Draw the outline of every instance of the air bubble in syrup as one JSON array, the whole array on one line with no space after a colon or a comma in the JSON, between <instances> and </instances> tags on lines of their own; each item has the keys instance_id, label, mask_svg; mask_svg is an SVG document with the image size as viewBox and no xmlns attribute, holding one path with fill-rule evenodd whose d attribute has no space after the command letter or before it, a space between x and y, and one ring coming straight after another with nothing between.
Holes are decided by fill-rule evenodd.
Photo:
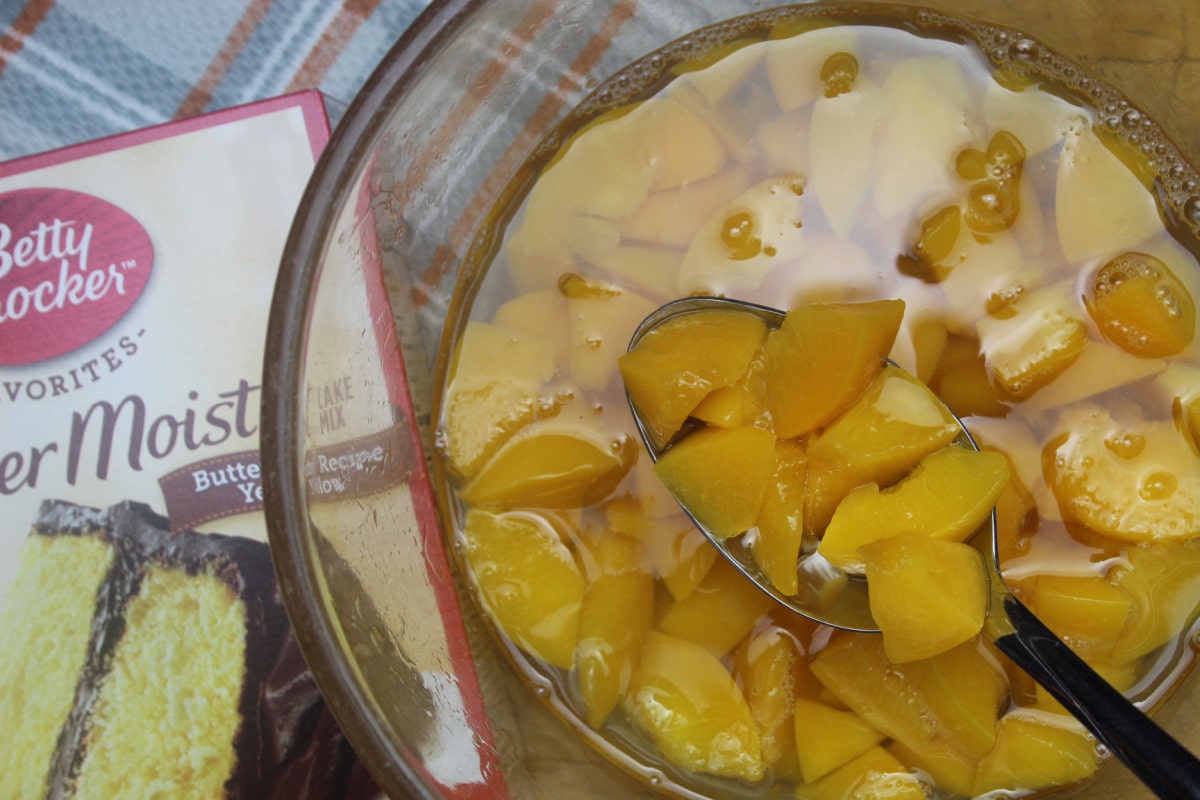
<instances>
[{"instance_id":1,"label":"air bubble in syrup","mask_svg":"<svg viewBox=\"0 0 1200 800\"><path fill-rule=\"evenodd\" d=\"M1193 195L1187 199L1183 205L1183 214L1187 221L1193 225L1200 226L1200 197ZM1183 185L1186 190L1190 181Z\"/></svg>"},{"instance_id":2,"label":"air bubble in syrup","mask_svg":"<svg viewBox=\"0 0 1200 800\"><path fill-rule=\"evenodd\" d=\"M1021 39L1012 43L1009 47L1009 54L1014 60L1023 61L1032 61L1036 59L1039 51L1037 44L1029 39Z\"/></svg>"}]
</instances>

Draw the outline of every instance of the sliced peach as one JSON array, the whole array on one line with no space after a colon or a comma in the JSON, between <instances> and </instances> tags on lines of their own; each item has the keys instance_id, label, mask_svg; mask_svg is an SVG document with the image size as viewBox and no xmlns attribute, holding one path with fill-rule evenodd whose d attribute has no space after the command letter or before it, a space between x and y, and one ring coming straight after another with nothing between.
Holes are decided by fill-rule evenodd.
<instances>
[{"instance_id":1,"label":"sliced peach","mask_svg":"<svg viewBox=\"0 0 1200 800\"><path fill-rule=\"evenodd\" d=\"M611 499L605 506L605 518L610 528L640 541L655 573L661 580L673 598L681 600L689 596L711 568L718 555L717 551L695 526L691 519L676 508L676 514L658 517L647 515L640 504L626 497Z\"/></svg>"},{"instance_id":2,"label":"sliced peach","mask_svg":"<svg viewBox=\"0 0 1200 800\"><path fill-rule=\"evenodd\" d=\"M761 350L751 361L745 374L733 385L714 389L695 408L692 415L699 420L715 426L727 428L751 426L772 430L772 426L766 406L765 364Z\"/></svg>"},{"instance_id":3,"label":"sliced peach","mask_svg":"<svg viewBox=\"0 0 1200 800\"><path fill-rule=\"evenodd\" d=\"M951 272L955 265L955 261L951 257L954 253L962 228L962 211L959 205L949 205L938 210L922 221L919 235L913 246L913 259L900 262L906 273L914 272L915 276L932 283L940 282Z\"/></svg>"},{"instance_id":4,"label":"sliced peach","mask_svg":"<svg viewBox=\"0 0 1200 800\"><path fill-rule=\"evenodd\" d=\"M756 521L774 466L774 436L758 428L744 427L733 429L707 428L686 436L663 454L655 465L655 472L663 483L704 529L718 537L736 536L748 530Z\"/></svg>"},{"instance_id":5,"label":"sliced peach","mask_svg":"<svg viewBox=\"0 0 1200 800\"><path fill-rule=\"evenodd\" d=\"M686 249L707 219L731 202L747 188L748 180L745 170L740 167L732 166L713 176L677 187L650 194L642 205L619 223L621 233L624 239L675 248ZM678 268L675 277L667 288L667 296L675 296Z\"/></svg>"},{"instance_id":6,"label":"sliced peach","mask_svg":"<svg viewBox=\"0 0 1200 800\"><path fill-rule=\"evenodd\" d=\"M932 658L898 665L888 661L881 636L846 633L835 635L811 663L812 672L836 698L888 736L916 750L926 749L939 742L966 755L978 755L990 749L992 730L1008 688L1001 668L972 641Z\"/></svg>"},{"instance_id":7,"label":"sliced peach","mask_svg":"<svg viewBox=\"0 0 1200 800\"><path fill-rule=\"evenodd\" d=\"M1114 253L1135 248L1147 239L1160 233L1163 226L1155 199L1138 177L1107 144L1108 139L1102 141L1085 120L1077 120L1067 130L1063 148L1058 160L1054 213L1059 241L1068 262L1078 264L1097 257L1109 257Z\"/></svg>"},{"instance_id":8,"label":"sliced peach","mask_svg":"<svg viewBox=\"0 0 1200 800\"><path fill-rule=\"evenodd\" d=\"M886 99L878 86L866 76L860 74L852 91L832 97L819 96L813 106L809 131L809 185L832 232L839 238L846 238L863 216L864 205L873 182L876 167L877 137L887 118Z\"/></svg>"},{"instance_id":9,"label":"sliced peach","mask_svg":"<svg viewBox=\"0 0 1200 800\"><path fill-rule=\"evenodd\" d=\"M573 667L586 580L572 553L563 543L560 535L545 517L529 512L494 513L474 508L468 512L463 525L464 553L488 614L509 640L528 653L560 668L569 669Z\"/></svg>"},{"instance_id":10,"label":"sliced peach","mask_svg":"<svg viewBox=\"0 0 1200 800\"><path fill-rule=\"evenodd\" d=\"M948 166L954 154L971 142L972 134L963 110L970 107L970 91L961 70L954 61L941 57L914 57L899 62L890 69L881 87L890 112L881 124L877 139L876 166L871 182L876 207L885 219L928 202L932 198L952 196L958 185Z\"/></svg>"},{"instance_id":11,"label":"sliced peach","mask_svg":"<svg viewBox=\"0 0 1200 800\"><path fill-rule=\"evenodd\" d=\"M712 389L732 385L741 378L766 337L766 324L755 315L738 311L712 311L681 315L672 318L647 333L632 350L620 356L618 364L628 392L645 423L653 441L661 447L678 431L695 407Z\"/></svg>"},{"instance_id":12,"label":"sliced peach","mask_svg":"<svg viewBox=\"0 0 1200 800\"><path fill-rule=\"evenodd\" d=\"M632 466L637 457L637 443L626 434L613 431L585 411L578 415L539 421L528 426L502 446L496 453L461 490L460 496L466 504L496 508L535 507L561 509L582 507L602 501L612 492Z\"/></svg>"},{"instance_id":13,"label":"sliced peach","mask_svg":"<svg viewBox=\"0 0 1200 800\"><path fill-rule=\"evenodd\" d=\"M959 417L974 416L1004 417L1009 413L1009 406L1000 397L990 381L984 359L981 354L979 341L973 337L951 335L948 339L929 386Z\"/></svg>"},{"instance_id":14,"label":"sliced peach","mask_svg":"<svg viewBox=\"0 0 1200 800\"><path fill-rule=\"evenodd\" d=\"M676 250L647 245L623 244L612 250L591 254L586 258L587 262L618 283L634 287L648 296L663 300L673 297L682 255Z\"/></svg>"},{"instance_id":15,"label":"sliced peach","mask_svg":"<svg viewBox=\"0 0 1200 800\"><path fill-rule=\"evenodd\" d=\"M672 72L681 77L670 85L672 89L680 85L686 85L698 91L710 106L718 105L742 86L748 76L760 63L763 52L762 47L748 47L760 41L754 38L745 38L726 42L713 48L708 49L698 58L691 58L673 68ZM719 62L720 68L709 69Z\"/></svg>"},{"instance_id":16,"label":"sliced peach","mask_svg":"<svg viewBox=\"0 0 1200 800\"><path fill-rule=\"evenodd\" d=\"M652 191L677 187L718 174L727 162L728 154L715 133L703 120L683 103L668 97L647 102L628 118L636 128L641 159L626 152L625 156L649 165Z\"/></svg>"},{"instance_id":17,"label":"sliced peach","mask_svg":"<svg viewBox=\"0 0 1200 800\"><path fill-rule=\"evenodd\" d=\"M738 570L722 557L716 561L696 588L686 599L673 602L667 609L657 624L661 630L674 636L697 643L719 656L724 656L754 629L755 624L770 608L773 601Z\"/></svg>"},{"instance_id":18,"label":"sliced peach","mask_svg":"<svg viewBox=\"0 0 1200 800\"><path fill-rule=\"evenodd\" d=\"M946 446L959 435L960 429L954 417L926 386L901 369L887 365L857 402L827 427L813 436L809 444L809 477L805 510L808 515L806 525L809 530L820 531L827 525L838 503L852 489L868 483L889 485L908 474L922 458Z\"/></svg>"},{"instance_id":19,"label":"sliced peach","mask_svg":"<svg viewBox=\"0 0 1200 800\"><path fill-rule=\"evenodd\" d=\"M561 213L615 220L625 217L639 206L651 190L654 181L647 163L650 153L642 140L646 117L657 117L661 110L642 103L616 109L597 118L563 147L534 183L526 201L525 224L543 225ZM588 191L579 191L585 185ZM637 158L644 153L647 158Z\"/></svg>"},{"instance_id":20,"label":"sliced peach","mask_svg":"<svg viewBox=\"0 0 1200 800\"><path fill-rule=\"evenodd\" d=\"M756 138L758 148L767 162L770 174L809 174L808 125L809 118L806 109L799 109L764 120L759 126Z\"/></svg>"},{"instance_id":21,"label":"sliced peach","mask_svg":"<svg viewBox=\"0 0 1200 800\"><path fill-rule=\"evenodd\" d=\"M823 65L834 54L845 53L855 56L859 53L858 34L852 27L834 26L801 31L792 28L773 33L765 57L766 69L772 90L781 109L788 112L806 105L825 94L821 74Z\"/></svg>"},{"instance_id":22,"label":"sliced peach","mask_svg":"<svg viewBox=\"0 0 1200 800\"><path fill-rule=\"evenodd\" d=\"M1027 710L1012 710L999 720L995 748L980 761L974 791L977 796L998 790L1033 791L1068 785L1089 778L1098 769L1098 757L1095 743L1074 720Z\"/></svg>"},{"instance_id":23,"label":"sliced peach","mask_svg":"<svg viewBox=\"0 0 1200 800\"><path fill-rule=\"evenodd\" d=\"M978 758L967 755L942 741L938 741L915 747L903 742L894 741L887 745L887 750L902 763L911 769L927 775L936 787L946 792L965 797L973 797Z\"/></svg>"},{"instance_id":24,"label":"sliced peach","mask_svg":"<svg viewBox=\"0 0 1200 800\"><path fill-rule=\"evenodd\" d=\"M758 730L747 702L727 669L716 656L700 645L653 630L646 638L640 663L624 700L626 712L635 725L649 736L666 759L677 767L697 772L740 778L752 782L761 780L765 772Z\"/></svg>"},{"instance_id":25,"label":"sliced peach","mask_svg":"<svg viewBox=\"0 0 1200 800\"><path fill-rule=\"evenodd\" d=\"M1108 343L1089 340L1072 364L1053 381L1023 403L1023 408L1034 414L1051 409L1064 407L1149 378L1165 370L1169 364L1166 360L1136 356Z\"/></svg>"},{"instance_id":26,"label":"sliced peach","mask_svg":"<svg viewBox=\"0 0 1200 800\"><path fill-rule=\"evenodd\" d=\"M1062 638L1070 642L1077 654L1089 661L1110 655L1116 641L1128 624L1133 610L1133 601L1127 592L1098 575L1087 576L1083 575L1039 574L1031 579L1031 595L1027 604L1038 618Z\"/></svg>"},{"instance_id":27,"label":"sliced peach","mask_svg":"<svg viewBox=\"0 0 1200 800\"><path fill-rule=\"evenodd\" d=\"M601 291L590 293L567 293L567 306L569 325L569 373L572 381L584 390L602 391L617 374L617 358L625 352L635 329L658 306L635 291L619 288L609 284L599 284Z\"/></svg>"},{"instance_id":28,"label":"sliced peach","mask_svg":"<svg viewBox=\"0 0 1200 800\"><path fill-rule=\"evenodd\" d=\"M1043 469L1064 518L1116 539L1135 542L1194 537L1200 529L1200 461L1171 421L1131 421L1123 424L1099 406L1080 405L1063 412L1058 428L1064 432L1050 440L1043 452Z\"/></svg>"},{"instance_id":29,"label":"sliced peach","mask_svg":"<svg viewBox=\"0 0 1200 800\"><path fill-rule=\"evenodd\" d=\"M776 776L798 781L802 781L795 743L795 703L798 698L815 698L821 687L808 668L804 646L793 633L774 623L758 626L737 648L733 656L733 673L747 700L760 731L764 760Z\"/></svg>"},{"instance_id":30,"label":"sliced peach","mask_svg":"<svg viewBox=\"0 0 1200 800\"><path fill-rule=\"evenodd\" d=\"M1084 295L1084 301L1088 311L1105 337L1129 353L1143 357L1160 358L1177 354L1191 343L1195 332L1195 306L1189 291L1164 262L1150 255L1137 252L1126 252L1110 260L1098 270Z\"/></svg>"},{"instance_id":31,"label":"sliced peach","mask_svg":"<svg viewBox=\"0 0 1200 800\"><path fill-rule=\"evenodd\" d=\"M1194 614L1197 598L1200 594L1200 539L1192 538L1188 540L1150 543L1128 547L1127 564L1119 565L1110 572L1109 580L1132 598L1133 606L1130 623L1117 640L1109 659L1115 663L1128 662L1150 653L1179 635Z\"/></svg>"},{"instance_id":32,"label":"sliced peach","mask_svg":"<svg viewBox=\"0 0 1200 800\"><path fill-rule=\"evenodd\" d=\"M836 709L815 700L798 698L795 705L795 737L800 766L805 782L813 782L879 744L885 736L872 727L854 712Z\"/></svg>"},{"instance_id":33,"label":"sliced peach","mask_svg":"<svg viewBox=\"0 0 1200 800\"><path fill-rule=\"evenodd\" d=\"M822 538L818 551L833 564L847 571L861 572L864 564L859 548L875 541L907 532L914 532L930 538L961 542L986 521L1009 477L1008 460L1002 453L975 450L959 445L951 445L924 458L908 477L884 491L875 484L868 484L851 491L838 506Z\"/></svg>"},{"instance_id":34,"label":"sliced peach","mask_svg":"<svg viewBox=\"0 0 1200 800\"><path fill-rule=\"evenodd\" d=\"M560 372L566 373L569 362L569 329L566 297L559 287L554 287L520 294L500 306L493 315L492 325L520 332L536 339L543 340L553 345L556 363ZM501 361L494 366L502 366L508 362Z\"/></svg>"},{"instance_id":35,"label":"sliced peach","mask_svg":"<svg viewBox=\"0 0 1200 800\"><path fill-rule=\"evenodd\" d=\"M975 637L982 628L989 601L989 584L980 552L968 544L932 539L918 533L906 533L881 539L859 549L864 560L871 613L882 633L886 653L892 662L901 663L934 656Z\"/></svg>"},{"instance_id":36,"label":"sliced peach","mask_svg":"<svg viewBox=\"0 0 1200 800\"><path fill-rule=\"evenodd\" d=\"M802 796L814 800L844 800L848 798L861 798L865 800L921 800L930 796L931 788L917 775L907 770L903 764L881 746L875 746L829 773L817 781L802 788Z\"/></svg>"},{"instance_id":37,"label":"sliced peach","mask_svg":"<svg viewBox=\"0 0 1200 800\"><path fill-rule=\"evenodd\" d=\"M644 636L651 629L654 606L654 579L639 541L604 530L583 535L581 552L588 584L582 598L576 656L576 673L589 724L598 729L616 706L628 685L640 654Z\"/></svg>"},{"instance_id":38,"label":"sliced peach","mask_svg":"<svg viewBox=\"0 0 1200 800\"><path fill-rule=\"evenodd\" d=\"M1037 291L1009 307L1009 313L980 320L978 328L987 367L994 383L1013 399L1026 399L1062 374L1078 357L1089 340L1070 280Z\"/></svg>"},{"instance_id":39,"label":"sliced peach","mask_svg":"<svg viewBox=\"0 0 1200 800\"><path fill-rule=\"evenodd\" d=\"M449 471L462 479L472 477L512 434L541 415L554 415L558 406L543 399L545 383L555 375L555 346L548 340L510 328L478 322L469 322L461 337L443 402L442 422L437 437L439 450L446 456Z\"/></svg>"},{"instance_id":40,"label":"sliced peach","mask_svg":"<svg viewBox=\"0 0 1200 800\"><path fill-rule=\"evenodd\" d=\"M797 565L804 533L804 504L807 467L807 457L804 445L796 440L778 440L774 447L774 468L756 520L757 536L753 542L751 550L754 561L768 581L784 594L793 595L799 592Z\"/></svg>"},{"instance_id":41,"label":"sliced peach","mask_svg":"<svg viewBox=\"0 0 1200 800\"><path fill-rule=\"evenodd\" d=\"M904 301L885 300L859 303L805 305L789 312L780 327L769 334L765 345L767 400L777 434L781 439L800 436L828 423L851 406L879 374L899 330L904 311Z\"/></svg>"},{"instance_id":42,"label":"sliced peach","mask_svg":"<svg viewBox=\"0 0 1200 800\"><path fill-rule=\"evenodd\" d=\"M767 274L782 260L776 256L792 253L803 244L805 237L800 211L806 182L802 176L781 175L751 186L727 204L712 213L699 228L688 246L680 272L678 290L680 295L695 294L724 295L738 290L745 291L759 288Z\"/></svg>"},{"instance_id":43,"label":"sliced peach","mask_svg":"<svg viewBox=\"0 0 1200 800\"><path fill-rule=\"evenodd\" d=\"M939 720L941 738L951 746L971 756L980 756L992 748L995 737L995 723L1008 699L1009 686L1003 668L986 646L976 638L928 659L912 662L907 666L915 670L912 674L933 716Z\"/></svg>"}]
</instances>

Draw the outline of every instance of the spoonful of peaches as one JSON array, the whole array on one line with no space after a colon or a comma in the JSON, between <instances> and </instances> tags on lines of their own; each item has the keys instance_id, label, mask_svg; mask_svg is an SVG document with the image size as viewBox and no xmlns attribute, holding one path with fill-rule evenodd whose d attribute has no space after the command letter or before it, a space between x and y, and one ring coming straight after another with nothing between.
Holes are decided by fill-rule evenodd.
<instances>
[{"instance_id":1,"label":"spoonful of peaches","mask_svg":"<svg viewBox=\"0 0 1200 800\"><path fill-rule=\"evenodd\" d=\"M1200 798L1200 762L1064 644L1008 590L1001 575L995 505L1009 482L1009 459L1002 453L980 449L962 422L927 386L887 359L904 317L902 300L805 305L788 312L735 300L695 296L664 305L640 324L619 364L631 411L661 481L714 546L750 581L791 611L835 628L881 633L887 658L898 664L936 656L982 634L1047 691L1159 796Z\"/></svg>"}]
</instances>

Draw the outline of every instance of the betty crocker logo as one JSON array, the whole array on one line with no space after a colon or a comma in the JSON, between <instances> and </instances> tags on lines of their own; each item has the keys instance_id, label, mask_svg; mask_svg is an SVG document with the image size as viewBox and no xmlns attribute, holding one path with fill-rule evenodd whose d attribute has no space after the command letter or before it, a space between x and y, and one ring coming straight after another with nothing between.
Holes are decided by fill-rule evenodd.
<instances>
[{"instance_id":1,"label":"betty crocker logo","mask_svg":"<svg viewBox=\"0 0 1200 800\"><path fill-rule=\"evenodd\" d=\"M0 366L24 365L50 359L81 347L109 330L131 308L143 290L153 267L154 249L148 233L134 217L109 202L87 194L61 189L27 189L0 194Z\"/></svg>"}]
</instances>

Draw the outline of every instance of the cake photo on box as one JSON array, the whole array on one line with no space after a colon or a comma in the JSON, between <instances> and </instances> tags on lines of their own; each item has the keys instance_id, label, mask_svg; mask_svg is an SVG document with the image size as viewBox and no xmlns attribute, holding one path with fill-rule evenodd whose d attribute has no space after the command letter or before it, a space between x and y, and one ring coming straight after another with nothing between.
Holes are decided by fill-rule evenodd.
<instances>
[{"instance_id":1,"label":"cake photo on box","mask_svg":"<svg viewBox=\"0 0 1200 800\"><path fill-rule=\"evenodd\" d=\"M266 797L278 767L277 744L264 730L260 702L288 629L266 544L245 538L192 532L170 533L165 520L143 505L127 502L102 510L46 500L20 555L18 570L0 608L0 726L6 740L0 750L0 798L201 798Z\"/></svg>"}]
</instances>

